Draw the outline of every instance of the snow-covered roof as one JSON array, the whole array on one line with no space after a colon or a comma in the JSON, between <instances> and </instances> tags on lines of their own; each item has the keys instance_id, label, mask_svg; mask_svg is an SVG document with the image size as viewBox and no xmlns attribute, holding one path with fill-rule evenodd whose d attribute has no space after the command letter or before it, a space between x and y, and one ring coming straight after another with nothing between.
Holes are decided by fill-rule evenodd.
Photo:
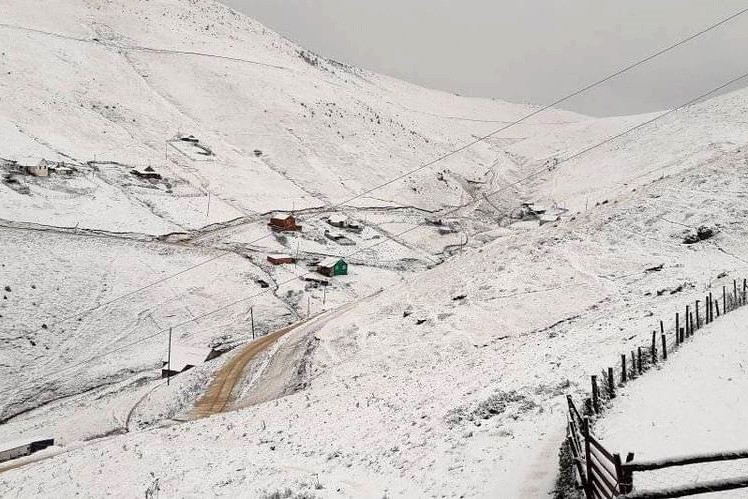
<instances>
[{"instance_id":1,"label":"snow-covered roof","mask_svg":"<svg viewBox=\"0 0 748 499\"><path fill-rule=\"evenodd\" d=\"M13 441L0 441L0 452L4 452L10 450L26 446L34 442L46 440L54 440L54 438L50 436L31 436L27 437L11 440Z\"/></svg>"},{"instance_id":2,"label":"snow-covered roof","mask_svg":"<svg viewBox=\"0 0 748 499\"><path fill-rule=\"evenodd\" d=\"M333 214L328 217L328 221L332 223L337 223L335 224L343 223L348 221L348 217L346 215L340 214Z\"/></svg>"},{"instance_id":3,"label":"snow-covered roof","mask_svg":"<svg viewBox=\"0 0 748 499\"><path fill-rule=\"evenodd\" d=\"M193 347L189 346L178 345L176 346L172 346L171 353L171 364L169 368L172 371L180 372L188 366L196 366L200 365L206 361L212 352L210 348ZM162 361L166 363L168 359L168 352L163 355Z\"/></svg>"},{"instance_id":4,"label":"snow-covered roof","mask_svg":"<svg viewBox=\"0 0 748 499\"><path fill-rule=\"evenodd\" d=\"M328 257L321 261L319 264L320 267L331 268L335 266L339 261L343 260L342 258L338 257Z\"/></svg>"},{"instance_id":5,"label":"snow-covered roof","mask_svg":"<svg viewBox=\"0 0 748 499\"><path fill-rule=\"evenodd\" d=\"M294 258L290 255L286 254L272 254L267 256L270 258L275 259L292 259Z\"/></svg>"},{"instance_id":6,"label":"snow-covered roof","mask_svg":"<svg viewBox=\"0 0 748 499\"><path fill-rule=\"evenodd\" d=\"M18 164L25 166L39 166L42 162L46 162L45 158L41 156L22 156L14 159Z\"/></svg>"},{"instance_id":7,"label":"snow-covered roof","mask_svg":"<svg viewBox=\"0 0 748 499\"><path fill-rule=\"evenodd\" d=\"M278 219L285 220L293 216L287 213L277 213L272 216L273 219Z\"/></svg>"}]
</instances>

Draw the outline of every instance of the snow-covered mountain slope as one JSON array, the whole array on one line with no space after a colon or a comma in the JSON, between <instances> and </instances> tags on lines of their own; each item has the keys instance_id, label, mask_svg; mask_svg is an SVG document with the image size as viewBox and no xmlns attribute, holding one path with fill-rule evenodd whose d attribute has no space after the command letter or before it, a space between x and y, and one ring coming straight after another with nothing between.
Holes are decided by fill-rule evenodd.
<instances>
[{"instance_id":1,"label":"snow-covered mountain slope","mask_svg":"<svg viewBox=\"0 0 748 499\"><path fill-rule=\"evenodd\" d=\"M746 168L748 91L739 91L680 111L568 162L563 160L653 116L593 120L558 111L544 113L438 165L357 201L356 218L367 222L363 233L352 236L360 249L422 222L426 213L414 208L391 209L393 203L427 209L464 205L450 216L464 222L469 243L449 259L445 246L461 241L425 226L359 255L350 276L335 279L327 292L300 284L293 269L276 269L262 263L265 251L299 251L314 256L346 252L325 242L324 224L308 218L300 235L256 241L269 233L259 213L292 206L312 215L532 110L495 101L461 99L315 58L250 20L206 1L88 2L70 0L33 10L20 0L1 4L2 34L10 40L5 57L36 76L13 97L0 96L0 130L12 155L37 154L45 147L84 163L88 176L29 180L30 196L1 186L3 275L13 287L1 310L3 392L15 395L5 417L27 410L0 426L0 441L49 432L59 439L61 455L0 474L0 495L141 495L148 490L170 496L261 495L278 491L326 497L540 497L552 488L564 426L563 394L586 388L588 377L648 336L658 320L712 285L746 274ZM273 290L252 300L265 331L295 319L310 304L315 312L351 303L294 332L250 367L233 412L195 422L182 419L226 356L177 377L170 387L158 386L158 364L165 336L128 347L130 342L262 290L261 279ZM249 338L248 303L175 330L182 342L233 345ZM65 326L31 331L29 326L101 303L155 279L223 252L228 256ZM555 224L520 220L521 200L568 209ZM150 162L170 179L170 185L135 182L127 171ZM163 162L164 144L178 132L195 135L216 154L207 161L183 142L172 142ZM50 381L44 376L113 348L123 350ZM716 237L696 244L683 245L683 233L701 225L716 228ZM208 221L201 211L204 191L213 193L216 213ZM265 397L273 384L289 395L254 405ZM218 225L185 235L155 238L150 235L196 230L210 221ZM288 344L308 345L299 358L290 358ZM43 77L58 66L77 71ZM83 193L54 197L52 188ZM0 85L10 84L4 59ZM514 182L548 166L526 183Z\"/></svg>"},{"instance_id":2,"label":"snow-covered mountain slope","mask_svg":"<svg viewBox=\"0 0 748 499\"><path fill-rule=\"evenodd\" d=\"M317 57L229 9L210 1L92 2L81 0L50 3L11 0L0 6L3 47L0 59L0 116L1 158L40 155L83 163L94 160L116 162L71 183L69 196L55 196L55 189L43 184L31 184L32 197L5 191L15 202L2 205L1 218L38 222L153 233L190 229L246 214L267 213L274 210L328 205L341 202L426 162L474 137L533 111L531 107L497 101L468 99L428 90ZM404 182L395 183L357 203L382 204L377 198L429 208L459 201L457 177L480 178L490 172L498 151L496 145L482 144ZM512 130L512 137L527 137L549 129L559 129L587 120L570 112L555 111ZM131 168L149 165L168 178L171 187L145 185L127 176ZM178 134L192 134L214 153L207 157L179 142L170 142ZM207 191L213 193L212 215L205 217ZM437 179L436 172L452 171L445 182ZM31 210L42 203L48 210Z\"/></svg>"},{"instance_id":3,"label":"snow-covered mountain slope","mask_svg":"<svg viewBox=\"0 0 748 499\"><path fill-rule=\"evenodd\" d=\"M266 265L267 253L291 252L311 261L330 255L341 255L392 236L405 225L423 222L424 210L457 204L466 191L467 180L480 180L501 169L500 140L478 146L407 179L354 201L348 213L374 225L349 238L358 246L350 250L324 237L326 207L349 199L534 109L528 106L465 98L428 90L314 56L248 18L210 1L95 2L78 0L51 3L14 0L0 4L0 157L28 166L42 158L69 163L75 173L40 178L12 173L13 166L0 165L0 174L11 175L15 183L0 183L0 223L4 228L0 248L7 259L3 282L14 290L3 305L4 384L16 386L27 364L37 377L144 338L226 304L261 293L268 284L279 296L267 293L181 330L180 339L191 344L232 346L248 337L246 310L253 306L265 331L311 308L331 307L400 280L402 272L421 269L437 260L429 256L460 240L453 234L384 245L352 259L359 276L338 280L328 294L297 281L278 292L277 286L314 266L286 270ZM126 350L124 362L102 363L93 374L75 370L38 393L12 398L15 412L121 376L124 370L152 369L162 354L161 337L136 350ZM263 214L293 207L301 215L305 231L301 237L272 238ZM513 131L530 137L542 130L570 128L588 118L556 110ZM97 310L82 321L59 322L77 311L96 306L192 265L201 265L183 276ZM136 177L130 171L150 166L164 178L153 181ZM210 153L188 141L175 139L179 135L193 135Z\"/></svg>"}]
</instances>

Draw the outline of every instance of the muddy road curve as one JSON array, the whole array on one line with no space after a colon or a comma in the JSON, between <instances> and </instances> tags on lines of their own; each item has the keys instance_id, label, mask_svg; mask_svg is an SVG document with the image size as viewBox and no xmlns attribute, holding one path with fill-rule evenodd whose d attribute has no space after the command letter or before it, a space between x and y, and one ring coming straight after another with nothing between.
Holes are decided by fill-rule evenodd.
<instances>
[{"instance_id":1,"label":"muddy road curve","mask_svg":"<svg viewBox=\"0 0 748 499\"><path fill-rule=\"evenodd\" d=\"M205 393L196 403L191 415L194 420L225 412L231 400L234 389L242 381L246 367L253 360L283 336L306 322L306 320L285 327L253 341L246 346L220 369Z\"/></svg>"}]
</instances>

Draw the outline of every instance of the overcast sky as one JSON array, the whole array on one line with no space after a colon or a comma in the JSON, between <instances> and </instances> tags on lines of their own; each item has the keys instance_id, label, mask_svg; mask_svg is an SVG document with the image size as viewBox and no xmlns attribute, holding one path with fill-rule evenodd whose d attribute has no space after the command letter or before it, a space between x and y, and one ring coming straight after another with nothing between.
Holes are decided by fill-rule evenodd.
<instances>
[{"instance_id":1,"label":"overcast sky","mask_svg":"<svg viewBox=\"0 0 748 499\"><path fill-rule=\"evenodd\" d=\"M305 47L327 57L420 84L465 95L498 98L515 102L546 104L621 67L701 29L748 6L747 0L532 0L223 0L226 4L254 18ZM618 79L563 106L592 115L630 114L674 107L739 74L748 71L748 13L740 18Z\"/></svg>"}]
</instances>

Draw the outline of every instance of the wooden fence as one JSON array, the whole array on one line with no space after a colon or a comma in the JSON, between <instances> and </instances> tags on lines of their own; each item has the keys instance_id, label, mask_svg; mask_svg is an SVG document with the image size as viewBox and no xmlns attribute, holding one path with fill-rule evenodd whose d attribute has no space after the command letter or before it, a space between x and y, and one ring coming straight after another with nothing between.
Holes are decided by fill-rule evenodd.
<instances>
[{"instance_id":1,"label":"wooden fence","mask_svg":"<svg viewBox=\"0 0 748 499\"><path fill-rule=\"evenodd\" d=\"M694 485L650 491L634 492L633 473L699 463L748 458L748 451L740 451L698 455L647 462L634 462L634 453L629 453L623 463L619 454L609 452L593 435L590 428L590 418L601 415L607 403L615 399L617 389L640 376L653 366L668 359L668 355L680 347L700 329L725 314L735 310L748 302L748 280L743 279L741 287L736 279L730 291L723 285L721 297L710 291L704 298L686 306L684 310L675 314L673 330L666 331L664 320L659 321L659 331L652 331L651 343L622 354L619 368L609 367L603 370L600 376L592 374L590 396L584 400L583 410L579 410L571 396L567 395L567 401L569 406L566 442L573 462L573 473L578 487L583 489L588 499L610 499L622 497L630 499L646 499L680 497L702 493L748 487L748 477L704 482Z\"/></svg>"},{"instance_id":2,"label":"wooden fence","mask_svg":"<svg viewBox=\"0 0 748 499\"><path fill-rule=\"evenodd\" d=\"M620 486L624 475L620 456L609 451L595 438L591 431L589 417L582 417L571 397L567 396L569 410L567 432L567 442L574 465L574 476L579 488L584 489L587 499L613 499L620 496L625 490Z\"/></svg>"}]
</instances>

